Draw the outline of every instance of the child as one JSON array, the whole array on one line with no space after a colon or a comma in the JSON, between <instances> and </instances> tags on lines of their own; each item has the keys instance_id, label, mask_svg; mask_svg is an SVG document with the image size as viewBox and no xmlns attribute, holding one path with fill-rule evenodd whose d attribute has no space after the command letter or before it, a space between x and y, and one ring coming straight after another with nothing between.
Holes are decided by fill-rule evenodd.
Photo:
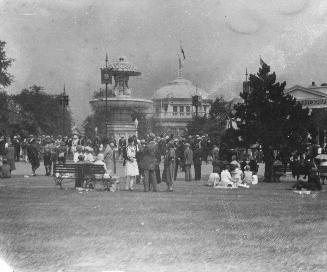
<instances>
[{"instance_id":1,"label":"child","mask_svg":"<svg viewBox=\"0 0 327 272\"><path fill-rule=\"evenodd\" d=\"M3 162L3 164L1 168L1 177L4 178L11 178L11 169L9 164L8 164L6 159L4 157Z\"/></svg>"},{"instance_id":2,"label":"child","mask_svg":"<svg viewBox=\"0 0 327 272\"><path fill-rule=\"evenodd\" d=\"M219 183L220 186L231 187L233 186L232 178L230 173L229 171L229 167L228 165L224 165L222 168L221 177L221 179Z\"/></svg>"},{"instance_id":3,"label":"child","mask_svg":"<svg viewBox=\"0 0 327 272\"><path fill-rule=\"evenodd\" d=\"M85 158L84 160L88 162L94 162L94 157L92 153L93 152L93 148L92 148L88 146L85 148L85 152L84 154Z\"/></svg>"},{"instance_id":4,"label":"child","mask_svg":"<svg viewBox=\"0 0 327 272\"><path fill-rule=\"evenodd\" d=\"M243 183L248 184L252 184L253 178L252 172L250 170L250 166L248 165L246 165L244 169L243 182Z\"/></svg>"},{"instance_id":5,"label":"child","mask_svg":"<svg viewBox=\"0 0 327 272\"><path fill-rule=\"evenodd\" d=\"M252 176L252 183L253 185L258 184L258 177L256 172L254 172Z\"/></svg>"}]
</instances>

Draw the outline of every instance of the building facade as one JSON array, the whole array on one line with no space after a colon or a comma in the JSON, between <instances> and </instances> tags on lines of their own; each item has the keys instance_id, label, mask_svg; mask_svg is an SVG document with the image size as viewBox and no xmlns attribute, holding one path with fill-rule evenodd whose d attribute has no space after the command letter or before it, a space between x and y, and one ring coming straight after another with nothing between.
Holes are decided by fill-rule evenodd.
<instances>
[{"instance_id":1,"label":"building facade","mask_svg":"<svg viewBox=\"0 0 327 272\"><path fill-rule=\"evenodd\" d=\"M319 86L314 83L316 82L312 82L311 86L305 87L298 85L296 85L290 88L285 91L285 94L289 94L293 96L297 101L301 103L303 108L316 109L323 108L327 108L327 84L322 84Z\"/></svg>"},{"instance_id":2,"label":"building facade","mask_svg":"<svg viewBox=\"0 0 327 272\"><path fill-rule=\"evenodd\" d=\"M190 81L180 76L179 77L156 91L153 97L153 106L154 110L153 117L155 122L154 127L156 133L173 134L177 136L183 136L187 131L187 125L192 119L192 118L196 113L196 108L192 104L192 97L196 95L200 96L201 100L201 104L198 108L198 116L208 115L210 109L211 101L205 91L194 86L191 81Z\"/></svg>"}]
</instances>

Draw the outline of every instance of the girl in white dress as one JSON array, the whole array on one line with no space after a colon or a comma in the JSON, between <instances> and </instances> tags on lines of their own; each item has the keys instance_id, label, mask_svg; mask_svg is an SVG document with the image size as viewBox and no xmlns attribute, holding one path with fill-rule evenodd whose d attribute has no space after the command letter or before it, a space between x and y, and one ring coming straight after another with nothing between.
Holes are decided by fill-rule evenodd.
<instances>
[{"instance_id":1,"label":"girl in white dress","mask_svg":"<svg viewBox=\"0 0 327 272\"><path fill-rule=\"evenodd\" d=\"M130 137L128 140L128 145L126 148L127 157L126 162L126 176L127 176L125 189L128 190L134 190L134 185L136 180L136 176L139 175L138 165L136 159L136 147L133 139Z\"/></svg>"}]
</instances>

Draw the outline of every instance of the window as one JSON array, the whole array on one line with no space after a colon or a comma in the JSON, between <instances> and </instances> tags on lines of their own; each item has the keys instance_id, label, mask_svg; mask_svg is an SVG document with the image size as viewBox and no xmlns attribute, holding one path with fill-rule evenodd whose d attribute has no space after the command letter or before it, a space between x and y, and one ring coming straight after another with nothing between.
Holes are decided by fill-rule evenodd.
<instances>
[{"instance_id":1,"label":"window","mask_svg":"<svg viewBox=\"0 0 327 272\"><path fill-rule=\"evenodd\" d=\"M186 106L186 115L190 115L190 106Z\"/></svg>"},{"instance_id":2,"label":"window","mask_svg":"<svg viewBox=\"0 0 327 272\"><path fill-rule=\"evenodd\" d=\"M168 104L165 104L164 107L164 111L167 112L168 110Z\"/></svg>"},{"instance_id":3,"label":"window","mask_svg":"<svg viewBox=\"0 0 327 272\"><path fill-rule=\"evenodd\" d=\"M173 127L172 126L169 130L171 134L175 135L176 137L178 134L178 128Z\"/></svg>"},{"instance_id":4,"label":"window","mask_svg":"<svg viewBox=\"0 0 327 272\"><path fill-rule=\"evenodd\" d=\"M184 106L180 106L180 115L183 116L184 114Z\"/></svg>"},{"instance_id":5,"label":"window","mask_svg":"<svg viewBox=\"0 0 327 272\"><path fill-rule=\"evenodd\" d=\"M177 115L177 106L173 106L173 115Z\"/></svg>"}]
</instances>

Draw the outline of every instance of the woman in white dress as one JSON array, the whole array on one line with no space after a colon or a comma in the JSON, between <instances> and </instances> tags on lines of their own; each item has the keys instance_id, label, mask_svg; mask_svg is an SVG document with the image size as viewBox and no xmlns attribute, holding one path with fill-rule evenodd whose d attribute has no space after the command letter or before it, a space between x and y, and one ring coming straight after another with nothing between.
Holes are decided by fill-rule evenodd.
<instances>
[{"instance_id":1,"label":"woman in white dress","mask_svg":"<svg viewBox=\"0 0 327 272\"><path fill-rule=\"evenodd\" d=\"M140 175L139 174L138 165L136 159L136 146L135 146L133 138L130 137L128 140L128 144L126 148L127 157L126 162L126 184L125 189L128 190L134 190L134 185L136 180L136 176Z\"/></svg>"}]
</instances>

